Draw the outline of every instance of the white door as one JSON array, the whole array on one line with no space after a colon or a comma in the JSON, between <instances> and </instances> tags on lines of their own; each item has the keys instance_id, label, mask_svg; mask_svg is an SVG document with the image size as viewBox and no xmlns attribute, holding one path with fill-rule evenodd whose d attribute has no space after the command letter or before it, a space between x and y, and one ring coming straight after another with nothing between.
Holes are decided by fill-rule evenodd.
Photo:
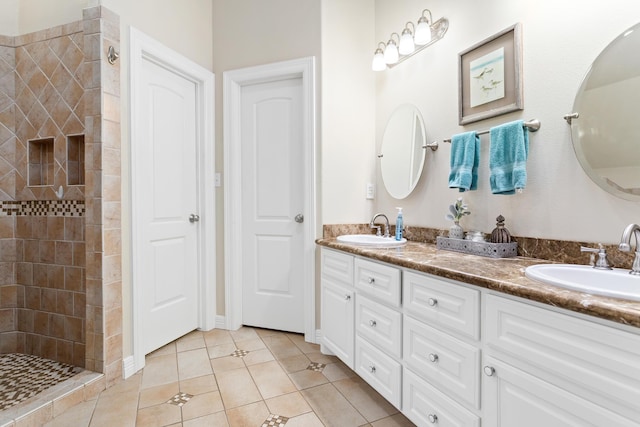
<instances>
[{"instance_id":1,"label":"white door","mask_svg":"<svg viewBox=\"0 0 640 427\"><path fill-rule=\"evenodd\" d=\"M196 83L172 71L149 60L143 60L140 83L140 132L133 144L141 144L137 147L141 169L135 173L142 174L144 191L137 191L139 215L135 225L140 227L141 244L138 259L141 265L143 283L139 283L142 309L141 330L142 348L146 354L197 328L198 324L198 241L199 217L189 217L198 214L197 183L196 122Z\"/></svg>"},{"instance_id":2,"label":"white door","mask_svg":"<svg viewBox=\"0 0 640 427\"><path fill-rule=\"evenodd\" d=\"M303 303L304 269L304 201L303 186L304 180L302 96L302 77L242 86L241 98L242 218L242 261L243 265L242 302L242 324L295 332L305 332Z\"/></svg>"}]
</instances>

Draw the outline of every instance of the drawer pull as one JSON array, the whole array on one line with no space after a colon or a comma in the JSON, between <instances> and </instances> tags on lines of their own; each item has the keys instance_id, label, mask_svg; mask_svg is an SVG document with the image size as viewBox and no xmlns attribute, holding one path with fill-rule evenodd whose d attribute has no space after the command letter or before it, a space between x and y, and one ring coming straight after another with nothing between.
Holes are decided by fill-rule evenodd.
<instances>
[{"instance_id":1,"label":"drawer pull","mask_svg":"<svg viewBox=\"0 0 640 427\"><path fill-rule=\"evenodd\" d=\"M375 282L375 278L371 277L369 277L368 282L370 284L374 284Z\"/></svg>"},{"instance_id":2,"label":"drawer pull","mask_svg":"<svg viewBox=\"0 0 640 427\"><path fill-rule=\"evenodd\" d=\"M439 360L439 356L437 354L431 353L430 352L429 356L428 356L430 361L434 363L438 361Z\"/></svg>"},{"instance_id":3,"label":"drawer pull","mask_svg":"<svg viewBox=\"0 0 640 427\"><path fill-rule=\"evenodd\" d=\"M437 299L433 298L429 298L428 301L429 306L436 306L438 302Z\"/></svg>"},{"instance_id":4,"label":"drawer pull","mask_svg":"<svg viewBox=\"0 0 640 427\"><path fill-rule=\"evenodd\" d=\"M485 374L485 375L489 376L493 376L495 373L495 368L494 368L490 366L484 366L483 370Z\"/></svg>"},{"instance_id":5,"label":"drawer pull","mask_svg":"<svg viewBox=\"0 0 640 427\"><path fill-rule=\"evenodd\" d=\"M345 295L345 300L349 301L351 299L351 295Z\"/></svg>"},{"instance_id":6,"label":"drawer pull","mask_svg":"<svg viewBox=\"0 0 640 427\"><path fill-rule=\"evenodd\" d=\"M376 367L372 365L371 365L368 367L370 372L375 374L376 370Z\"/></svg>"},{"instance_id":7,"label":"drawer pull","mask_svg":"<svg viewBox=\"0 0 640 427\"><path fill-rule=\"evenodd\" d=\"M428 417L429 422L434 424L437 423L438 419L437 415L433 414L429 414Z\"/></svg>"},{"instance_id":8,"label":"drawer pull","mask_svg":"<svg viewBox=\"0 0 640 427\"><path fill-rule=\"evenodd\" d=\"M371 327L376 327L377 323L375 320L371 320L370 319L369 324Z\"/></svg>"}]
</instances>

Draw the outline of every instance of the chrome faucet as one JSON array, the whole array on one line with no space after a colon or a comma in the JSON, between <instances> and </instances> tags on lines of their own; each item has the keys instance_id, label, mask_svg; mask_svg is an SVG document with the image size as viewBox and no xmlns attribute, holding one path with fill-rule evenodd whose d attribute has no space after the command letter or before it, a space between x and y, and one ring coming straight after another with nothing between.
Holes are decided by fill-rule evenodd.
<instances>
[{"instance_id":1,"label":"chrome faucet","mask_svg":"<svg viewBox=\"0 0 640 427\"><path fill-rule=\"evenodd\" d=\"M629 224L625 229L622 235L621 240L618 249L623 252L631 252L631 245L630 247L631 240L631 234L634 233L636 242L635 255L630 274L635 275L640 275L640 249L639 245L640 241L640 226L636 224Z\"/></svg>"},{"instance_id":2,"label":"chrome faucet","mask_svg":"<svg viewBox=\"0 0 640 427\"><path fill-rule=\"evenodd\" d=\"M599 248L592 248L581 246L581 252L591 252L591 260L590 264L596 269L611 270L612 268L607 257L606 251L602 244L598 243ZM599 259L595 260L595 257L596 253Z\"/></svg>"},{"instance_id":3,"label":"chrome faucet","mask_svg":"<svg viewBox=\"0 0 640 427\"><path fill-rule=\"evenodd\" d=\"M384 236L382 237L390 237L390 229L388 217L384 214L382 213L378 213L376 214L375 214L370 222L370 228L376 228L377 230L376 234L377 236L381 236L381 227L375 225L375 222L378 217L383 217L385 221L384 228Z\"/></svg>"}]
</instances>

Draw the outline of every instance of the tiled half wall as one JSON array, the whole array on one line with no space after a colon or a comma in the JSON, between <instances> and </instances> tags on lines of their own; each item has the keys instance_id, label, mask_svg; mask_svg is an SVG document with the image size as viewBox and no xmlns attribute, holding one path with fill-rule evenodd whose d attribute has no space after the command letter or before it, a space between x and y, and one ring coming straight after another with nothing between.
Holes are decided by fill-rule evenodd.
<instances>
[{"instance_id":1,"label":"tiled half wall","mask_svg":"<svg viewBox=\"0 0 640 427\"><path fill-rule=\"evenodd\" d=\"M81 367L85 366L85 320L86 306L84 220L84 201L33 201L11 202L0 202L0 227L1 231L0 248L2 260L0 292L0 353L20 352L35 355Z\"/></svg>"}]
</instances>

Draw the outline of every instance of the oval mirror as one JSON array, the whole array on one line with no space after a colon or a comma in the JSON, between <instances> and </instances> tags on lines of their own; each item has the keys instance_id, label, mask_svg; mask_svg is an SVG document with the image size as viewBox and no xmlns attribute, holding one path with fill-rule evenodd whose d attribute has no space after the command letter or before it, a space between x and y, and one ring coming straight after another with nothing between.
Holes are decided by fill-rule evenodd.
<instances>
[{"instance_id":1,"label":"oval mirror","mask_svg":"<svg viewBox=\"0 0 640 427\"><path fill-rule=\"evenodd\" d=\"M398 107L392 114L387 124L383 135L381 151L381 172L384 185L390 195L397 199L404 199L411 193L416 186L423 170L425 154L426 135L423 120L415 105L405 104Z\"/></svg>"},{"instance_id":2,"label":"oval mirror","mask_svg":"<svg viewBox=\"0 0 640 427\"><path fill-rule=\"evenodd\" d=\"M581 85L574 103L574 111L579 116L570 122L573 145L578 160L589 177L603 189L619 197L632 200L640 200L640 127L636 123L640 106L640 30L640 24L637 24L612 41L595 60Z\"/></svg>"}]
</instances>

